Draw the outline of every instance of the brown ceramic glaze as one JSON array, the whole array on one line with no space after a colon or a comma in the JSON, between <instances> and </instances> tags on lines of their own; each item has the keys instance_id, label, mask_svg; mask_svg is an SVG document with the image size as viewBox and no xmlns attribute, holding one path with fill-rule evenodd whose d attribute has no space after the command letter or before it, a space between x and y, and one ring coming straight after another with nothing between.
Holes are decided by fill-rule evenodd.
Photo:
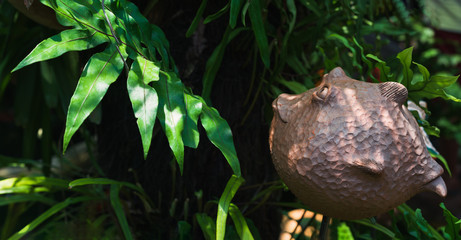
<instances>
[{"instance_id":1,"label":"brown ceramic glaze","mask_svg":"<svg viewBox=\"0 0 461 240\"><path fill-rule=\"evenodd\" d=\"M329 216L347 220L357 219L375 216L385 212L403 203L417 193L426 190L434 191L441 196L446 196L446 186L441 177L443 170L441 166L431 158L425 146L420 129L415 119L403 104L407 99L407 89L399 83L391 82L377 84L358 81L347 77L342 69L337 67L323 77L323 81L319 86L299 95L282 94L273 102L274 116L271 127L269 142L274 164L280 176L293 193L312 210Z\"/></svg>"}]
</instances>

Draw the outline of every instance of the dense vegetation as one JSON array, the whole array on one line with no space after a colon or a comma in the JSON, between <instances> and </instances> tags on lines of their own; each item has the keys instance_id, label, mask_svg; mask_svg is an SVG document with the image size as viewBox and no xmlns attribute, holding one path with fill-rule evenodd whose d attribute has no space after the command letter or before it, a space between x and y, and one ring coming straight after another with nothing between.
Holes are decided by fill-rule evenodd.
<instances>
[{"instance_id":1,"label":"dense vegetation","mask_svg":"<svg viewBox=\"0 0 461 240\"><path fill-rule=\"evenodd\" d=\"M200 239L276 239L280 231L280 220L290 209L306 208L291 195L273 169L267 144L268 129L272 115L271 101L282 92L300 93L315 86L323 74L337 66L343 67L349 75L359 80L376 82L397 81L408 87L410 100L416 102L438 98L460 103L461 92L451 71L461 61L458 55L448 55L436 50L433 30L425 26L422 2L390 0L370 1L233 0L225 1L134 1L40 0L56 13L59 31L38 25L17 12L8 2L1 1L0 78L0 165L6 169L0 180L1 239ZM313 238L324 238L326 234L339 239L460 239L461 221L439 200L430 205L444 215L444 223L436 226L424 218L424 212L404 204L385 216L354 221L320 221L315 215L297 221L301 229L313 229ZM429 120L416 117L427 133L444 139L453 138L461 144L458 105L444 102L446 111L436 110ZM460 178L454 170L458 158L445 160L434 148L430 151L453 177ZM293 231L292 236L297 239L308 238ZM423 109L429 114L431 104Z\"/></svg>"}]
</instances>

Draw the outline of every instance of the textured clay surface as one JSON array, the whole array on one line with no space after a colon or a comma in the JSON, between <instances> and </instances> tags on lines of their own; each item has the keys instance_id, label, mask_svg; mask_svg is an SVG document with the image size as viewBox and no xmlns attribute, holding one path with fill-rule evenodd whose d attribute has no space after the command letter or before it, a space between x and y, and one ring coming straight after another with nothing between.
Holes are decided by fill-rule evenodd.
<instances>
[{"instance_id":1,"label":"textured clay surface","mask_svg":"<svg viewBox=\"0 0 461 240\"><path fill-rule=\"evenodd\" d=\"M442 167L431 158L424 144L420 128L412 115L405 106L408 92L404 86L395 82L389 82L377 84L358 81L347 77L342 69L337 67L323 77L323 81L319 86L299 95L282 94L273 102L274 116L271 127L269 141L273 162L280 176L293 193L312 210L333 217L346 220L358 219L379 215L403 203L417 193L426 190L433 191L442 196L446 196L446 187L440 175L444 172Z\"/></svg>"}]
</instances>

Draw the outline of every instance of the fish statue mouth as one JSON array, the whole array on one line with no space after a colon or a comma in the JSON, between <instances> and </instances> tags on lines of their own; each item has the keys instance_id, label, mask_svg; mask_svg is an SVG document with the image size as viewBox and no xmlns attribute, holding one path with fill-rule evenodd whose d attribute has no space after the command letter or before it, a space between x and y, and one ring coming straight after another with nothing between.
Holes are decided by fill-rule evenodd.
<instances>
[{"instance_id":1,"label":"fish statue mouth","mask_svg":"<svg viewBox=\"0 0 461 240\"><path fill-rule=\"evenodd\" d=\"M441 197L446 197L447 193L447 188L445 183L441 176L438 176L433 180L426 184L422 186L422 191L431 191L436 193Z\"/></svg>"}]
</instances>

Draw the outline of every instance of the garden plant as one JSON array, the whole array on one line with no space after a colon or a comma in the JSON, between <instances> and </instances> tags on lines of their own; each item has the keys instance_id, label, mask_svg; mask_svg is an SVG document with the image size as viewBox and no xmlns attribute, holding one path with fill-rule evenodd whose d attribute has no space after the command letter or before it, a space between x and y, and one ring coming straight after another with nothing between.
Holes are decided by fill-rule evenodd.
<instances>
[{"instance_id":1,"label":"garden plant","mask_svg":"<svg viewBox=\"0 0 461 240\"><path fill-rule=\"evenodd\" d=\"M306 0L133 1L121 0L21 0L26 12L41 3L53 13L46 16L60 24L43 26L29 19L5 1L0 1L0 154L0 185L1 239L279 239L281 219L294 209L308 209L291 194L275 172L269 153L268 134L272 114L271 103L281 92L300 93L316 86L324 73L340 65L352 78L372 82L398 81L407 87L410 100L420 106L430 118L424 118L414 112L419 124L436 144L438 136L461 144L459 114L461 90L457 84L457 66L461 61L459 56L438 52L433 30L424 21L424 1L380 0L376 1ZM289 232L293 239L461 239L460 209L450 209L438 198L430 204L443 218L442 224L427 219L424 210L403 204L384 216L353 221L319 220L315 215L297 220L299 232ZM447 178L460 178L459 172L453 171L459 163L458 155L452 163L436 150L428 150L444 167ZM309 236L303 234L307 228L311 230Z\"/></svg>"}]
</instances>

